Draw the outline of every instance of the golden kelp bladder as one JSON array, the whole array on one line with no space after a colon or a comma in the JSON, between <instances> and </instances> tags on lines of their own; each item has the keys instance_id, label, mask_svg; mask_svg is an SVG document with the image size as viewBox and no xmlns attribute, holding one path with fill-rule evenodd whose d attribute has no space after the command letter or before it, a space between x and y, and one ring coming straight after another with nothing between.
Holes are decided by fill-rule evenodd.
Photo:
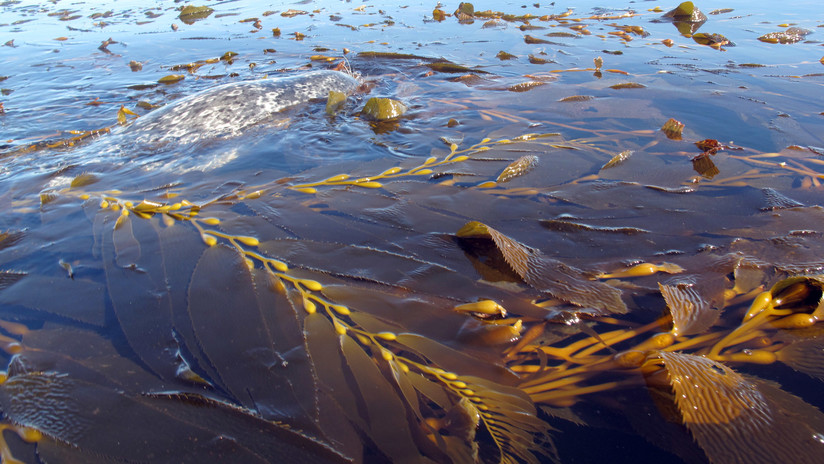
<instances>
[{"instance_id":1,"label":"golden kelp bladder","mask_svg":"<svg viewBox=\"0 0 824 464\"><path fill-rule=\"evenodd\" d=\"M820 354L822 278L787 271L791 262L770 256L770 250L736 240L724 248L691 256L668 255L666 261L641 246L685 241L680 224L630 215L640 203L664 215L675 195L696 222L708 214L699 198L632 183L606 183L592 176L555 186L542 183L553 167L541 157L587 148L584 143L531 134L513 139L486 140L407 166L383 166L372 173L293 178L239 188L225 184L208 191L211 197L194 204L175 191L149 198L117 191L95 191L104 181L77 181L42 205L45 214L82 209L92 225L50 221L38 234L4 231L0 246L47 255L41 259L70 264L73 243L91 243L95 273L57 267L61 279L35 267L28 271L4 269L0 303L23 312L29 325L1 324L4 350L13 355L0 390L0 407L16 432L37 442L37 452L50 459L149 460L243 459L247 462L314 462L383 461L536 463L561 460L551 439L553 410L628 389L650 389L666 415L675 414L712 462L786 460L789 442L797 463L821 456L821 413L773 384L736 372L750 364L783 363L820 377L824 360ZM599 252L597 260L574 260L552 244L578 240L595 249L640 241L642 245L613 252L624 259L628 249L647 259L616 264ZM792 214L774 220L787 207L762 212L763 198L752 213L772 227L793 227ZM661 318L632 313L639 307L628 296L653 295L659 310L670 310ZM38 242L51 233L74 238L45 251ZM597 172L615 151L594 150L590 172ZM546 204L559 209L575 201L568 213L548 220ZM817 243L789 230L786 235L812 248ZM782 424L781 441L770 440L772 424ZM117 329L114 337L101 336L107 326ZM624 224L609 223L619 213Z\"/></svg>"}]
</instances>

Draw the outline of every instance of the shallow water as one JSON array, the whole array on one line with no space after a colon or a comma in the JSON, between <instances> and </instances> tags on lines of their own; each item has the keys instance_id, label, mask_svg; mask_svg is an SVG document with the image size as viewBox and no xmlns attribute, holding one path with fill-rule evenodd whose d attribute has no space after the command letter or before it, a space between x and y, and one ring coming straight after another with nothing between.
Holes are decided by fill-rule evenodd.
<instances>
[{"instance_id":1,"label":"shallow water","mask_svg":"<svg viewBox=\"0 0 824 464\"><path fill-rule=\"evenodd\" d=\"M475 3L475 9L534 16L530 21L481 18L435 21L430 2L389 5L329 1L266 5L243 1L212 2L210 16L184 24L177 4L159 2L77 3L0 2L0 180L0 272L0 319L25 324L22 332L3 327L3 334L22 347L6 349L12 379L0 397L7 418L42 431L48 438L30 447L5 433L19 459L119 458L180 460L188 448L163 441L224 437L188 455L189 460L211 455L268 458L285 450L255 448L253 428L281 437L273 443L302 441L264 421L282 421L350 457L368 462L408 456L410 447L437 462L461 461L429 449L417 423L459 414L423 393L417 412L402 381L370 395L356 379L393 379L378 341L333 335L333 324L350 323L349 333L408 332L440 344L429 352L407 340L386 347L396 356L511 386L521 385L510 371L535 359L501 361L506 344L491 343L477 319L450 311L453 306L486 298L501 302L527 328L551 321L540 343L550 344L592 335L567 318L613 315L631 324L652 322L667 311L658 284L687 286L725 313L709 332L734 329L757 289L764 290L789 275L821 273L821 181L824 177L824 79L821 12L817 2L795 2L789 12L765 2L697 3L708 19L696 32L721 34L735 44L703 46L660 17L675 5L655 2L549 4ZM161 106L225 83L300 75L344 62L363 85L331 116L323 99L308 99L237 136L157 146L134 141L116 117L121 106L142 117L150 112L138 102ZM633 387L577 398L571 410L563 402L537 401L540 420L564 431L553 436L561 462L595 462L587 447L594 441L631 462L651 452L678 463L731 459L705 445L699 448L676 416L669 417L640 381ZM477 238L468 240L457 232L475 220L540 254L532 271L519 274ZM265 313L265 262L251 255L253 271L229 251L240 249L236 236L256 236L261 253L290 265L279 281L291 290ZM735 370L773 380L812 405L821 407L818 381L778 363L765 366L730 362ZM317 322L301 299L320 292L290 282L290 276L320 281L324 298L362 311L349 319L327 307L325 322ZM182 198L202 207L200 215L221 219L219 227L148 206L123 221L119 212L145 200L170 205ZM628 312L609 310L553 283L564 265L572 268L573 284L607 301L607 287L618 290ZM375 96L400 100L410 109L397 121L373 123L359 112ZM682 273L595 279L641 262L678 264ZM57 420L38 417L40 394L78 394ZM120 451L105 443L129 432L125 416L164 423L153 435L148 425ZM766 44L757 37L792 27L813 31L797 44ZM335 368L356 399L330 407L329 392L344 388L326 369ZM162 391L221 402L212 416ZM375 188L322 182L342 172L381 183ZM526 154L537 160L508 181L498 177L507 165ZM113 426L106 436L90 411L110 406ZM488 424L478 428L481 456L495 455ZM660 128L672 117L685 125L680 140L667 137ZM169 416L214 421L199 429L180 428ZM430 176L411 174L432 155L443 161ZM410 423L376 411L399 406L402 397ZM705 154L693 142L715 139L725 148ZM466 429L441 423L443 440L453 440ZM63 376L51 392L22 382L52 382L50 375ZM557 296L563 311L532 304ZM445 162L450 150L468 154L467 161ZM340 460L317 447L311 460ZM71 131L102 131L75 143ZM224 246L206 247L207 228ZM354 424L349 428L332 425L342 413ZM157 83L171 73L185 76L174 84ZM629 151L626 161L605 167L616 154ZM611 323L591 323L597 333L615 329ZM155 456L138 446L143 439L154 442ZM799 421L818 431L818 415ZM383 179L378 174L397 167L401 175ZM724 290L745 290L736 299L723 296ZM275 364L301 366L275 372ZM438 69L437 61L463 68ZM282 16L290 7L306 14ZM581 387L604 380L586 377ZM422 379L438 377L421 367Z\"/></svg>"}]
</instances>

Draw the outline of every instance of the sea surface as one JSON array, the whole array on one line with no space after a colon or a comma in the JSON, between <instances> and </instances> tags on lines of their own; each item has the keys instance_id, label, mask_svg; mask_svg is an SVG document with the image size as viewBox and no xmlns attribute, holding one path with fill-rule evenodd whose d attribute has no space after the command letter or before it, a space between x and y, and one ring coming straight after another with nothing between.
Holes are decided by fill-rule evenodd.
<instances>
[{"instance_id":1,"label":"sea surface","mask_svg":"<svg viewBox=\"0 0 824 464\"><path fill-rule=\"evenodd\" d=\"M473 2L475 16L457 17L458 2L302 1L297 2L205 1L189 5L212 10L183 16L183 1L0 1L0 332L10 379L26 377L37 385L0 388L8 445L25 462L101 459L168 460L248 456L271 461L273 451L248 445L255 431L282 422L318 446L309 462L387 462L409 456L407 446L433 462L459 462L468 457L435 452L471 428L454 425L461 393L432 371L441 355L449 369L521 389L552 442L551 453L525 452L541 462L638 462L654 455L662 462L733 462L735 455L700 441L713 433L683 425L675 409L662 407L651 381L589 394L546 400L522 385L526 365L547 367L515 343L531 326L546 331L534 345L565 344L620 328L625 331L668 316L662 286L694 289L703 305L724 314L706 333L734 330L756 294L789 277L822 274L824 166L824 10L817 1L698 1L706 20L692 25L665 16L676 1ZM355 76L359 87L335 108L325 98L302 98L241 134L152 144L133 136L134 121L190 96L226 84L306 75L331 69ZM786 359L764 364L728 361L736 372L780 383L784 390L820 409L821 334L805 335L807 372ZM484 299L500 301L510 312L493 316L516 328L512 340L501 341L479 313L463 314L451 308ZM266 272L291 322L239 309L261 302ZM484 416L465 444L477 439L483 462L497 462L495 429ZM444 398L399 381L400 359L415 359L421 380L445 388ZM375 120L363 108L374 97L394 100L406 109L398 117ZM424 338L447 348L425 350L374 335L389 332ZM720 355L697 341L684 352L715 357L756 348L754 335ZM151 432L154 414L181 419L196 432L170 423L157 428L171 439L156 441ZM208 426L203 409L173 412L196 397L221 411ZM128 433L131 412L143 431L119 452L109 443ZM677 266L652 275L620 274L640 262ZM759 328L764 346L792 345L775 327ZM566 378L576 388L611 384L613 377ZM12 432L21 424L46 437L29 445ZM622 309L583 295L614 289ZM305 368L274 375L270 356ZM373 397L359 380L377 378L388 385ZM186 455L201 432L217 441ZM351 316L323 303L360 307L365 316ZM598 356L632 348L606 341ZM351 405L337 396L344 387L354 390ZM659 434L647 416L674 428ZM376 419L397 406L401 419ZM336 414L348 417L347 427L331 425ZM267 344L250 335L265 326ZM333 365L341 376L318 374ZM800 420L818 428L820 416ZM513 247L531 257L513 259ZM102 420L91 411L111 408ZM320 362L331 351L340 361ZM474 220L484 227L464 232ZM547 275L536 262L551 264Z\"/></svg>"}]
</instances>

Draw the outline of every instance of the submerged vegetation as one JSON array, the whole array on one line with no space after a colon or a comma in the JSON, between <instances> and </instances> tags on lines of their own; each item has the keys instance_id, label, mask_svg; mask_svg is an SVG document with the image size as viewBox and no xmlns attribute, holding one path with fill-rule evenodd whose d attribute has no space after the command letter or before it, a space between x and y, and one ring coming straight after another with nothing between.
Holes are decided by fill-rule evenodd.
<instances>
[{"instance_id":1,"label":"submerged vegetation","mask_svg":"<svg viewBox=\"0 0 824 464\"><path fill-rule=\"evenodd\" d=\"M267 11L238 21L246 28L283 27L265 40L298 48L289 75L318 64L363 74L356 95L332 91L327 99L306 102L231 138L197 141L191 147L124 143L129 126L159 104L210 86L208 68L236 66L249 55L220 51L182 65L163 64L123 102L104 97L82 108L110 105L109 119L73 133L10 135L1 155L3 216L0 226L0 347L9 366L0 379L0 451L4 462L336 462L529 463L563 462L600 429L649 455L654 445L665 459L689 462L818 462L824 450L824 417L818 392L824 377L824 269L820 196L824 171L815 100L787 96L799 111L770 117L771 128L733 128L732 116L692 110L733 102L774 112L780 85L758 94L745 89L681 91L622 60L636 39L668 51L673 44L647 29L672 22L685 51L718 54L732 45L721 33L698 35L696 28L729 11L702 13L690 2L649 11L559 10L538 15L483 11L466 2L427 10L424 23L440 27L452 19L459 31L518 30L517 41L461 65L425 52L328 49L306 30L283 26L330 10ZM554 40L584 40L595 33L604 42L573 66L550 52ZM224 3L175 9L174 17L189 26L227 17ZM678 62L678 71L723 77L732 69L762 73L757 62L699 69ZM809 35L789 26L762 46L793 46ZM352 33L378 27L394 32L398 24L383 11L381 23L337 28ZM149 66L124 53L124 72L146 72ZM731 131L754 136L733 141L716 126L726 116ZM806 74L770 82L818 82ZM2 118L14 118L20 106L9 103ZM766 42L757 33L735 45ZM651 102L656 95L673 104L660 109ZM760 109L740 118L761 123ZM330 22L343 27L344 16L331 12ZM773 130L780 142L761 136L758 130ZM628 22L645 15L655 23ZM746 85L763 85L760 73Z\"/></svg>"}]
</instances>

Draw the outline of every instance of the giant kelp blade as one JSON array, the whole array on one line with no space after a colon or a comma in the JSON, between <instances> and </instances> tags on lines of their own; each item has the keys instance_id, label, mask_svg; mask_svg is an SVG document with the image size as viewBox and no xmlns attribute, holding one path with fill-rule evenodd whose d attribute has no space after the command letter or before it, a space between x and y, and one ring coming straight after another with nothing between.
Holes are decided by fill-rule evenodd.
<instances>
[{"instance_id":1,"label":"giant kelp blade","mask_svg":"<svg viewBox=\"0 0 824 464\"><path fill-rule=\"evenodd\" d=\"M362 435L368 426L361 414L359 404L361 400L355 394L356 386L351 385L344 370L345 366L338 334L330 321L319 313L308 314L304 321L304 328L307 350L313 363L319 396L318 405L318 422L327 440L344 453L359 463L364 451Z\"/></svg>"},{"instance_id":2,"label":"giant kelp blade","mask_svg":"<svg viewBox=\"0 0 824 464\"><path fill-rule=\"evenodd\" d=\"M265 353L275 364L265 366L269 371L263 387L273 391L267 394L273 401L260 403L258 407L275 412L279 415L288 414L288 423L307 432L314 432L317 427L317 398L314 368L307 352L303 330L298 311L303 309L294 307L284 296L275 290L272 276L266 271L255 269L252 274L258 300L257 314L250 309L248 319L253 324L255 318L259 316L261 328L255 330L264 343L269 342L260 349L260 353ZM271 382L266 387L265 382Z\"/></svg>"},{"instance_id":3,"label":"giant kelp blade","mask_svg":"<svg viewBox=\"0 0 824 464\"><path fill-rule=\"evenodd\" d=\"M521 243L480 222L473 221L466 224L456 234L458 238L488 238L494 242L497 248L511 268L529 285L541 291L549 293L556 297L582 307L595 309L599 314L626 313L628 309L621 299L621 291L602 283L588 280L581 271L544 255L540 252Z\"/></svg>"},{"instance_id":4,"label":"giant kelp blade","mask_svg":"<svg viewBox=\"0 0 824 464\"><path fill-rule=\"evenodd\" d=\"M791 341L788 345L776 352L778 359L796 370L824 381L824 336L818 336L820 337L804 340Z\"/></svg>"},{"instance_id":5,"label":"giant kelp blade","mask_svg":"<svg viewBox=\"0 0 824 464\"><path fill-rule=\"evenodd\" d=\"M664 285L659 283L659 289L666 302L673 320L673 331L675 335L691 335L701 333L716 323L720 316L720 311L712 307L709 301L706 301L694 287L689 285Z\"/></svg>"},{"instance_id":6,"label":"giant kelp blade","mask_svg":"<svg viewBox=\"0 0 824 464\"><path fill-rule=\"evenodd\" d=\"M824 427L824 415L801 400L763 382L746 378L724 365L701 356L674 352L660 352L659 356L663 360L678 410L685 424L712 463L730 463L734 462L761 463L789 462L806 463L819 462L824 452L824 443L819 438Z\"/></svg>"},{"instance_id":7,"label":"giant kelp blade","mask_svg":"<svg viewBox=\"0 0 824 464\"><path fill-rule=\"evenodd\" d=\"M55 372L70 375L75 379L89 382L123 392L138 394L156 387L158 378L141 365L119 353L113 343L94 331L55 325L48 325L43 328L27 332L21 340L22 350L11 360L8 369L10 375L43 372Z\"/></svg>"},{"instance_id":8,"label":"giant kelp blade","mask_svg":"<svg viewBox=\"0 0 824 464\"><path fill-rule=\"evenodd\" d=\"M76 278L70 279L64 276L27 275L22 278L14 279L14 283L0 292L0 303L7 305L17 305L65 318L89 324L102 326L105 321L105 289L103 285L93 280ZM48 292L42 291L49 288Z\"/></svg>"},{"instance_id":9,"label":"giant kelp blade","mask_svg":"<svg viewBox=\"0 0 824 464\"><path fill-rule=\"evenodd\" d=\"M472 375L482 378L490 379L497 382L504 383L515 381L513 373L500 364L490 362L488 358L483 361L479 358L450 347L424 336L410 333L398 334L396 341L424 358L430 363L447 370L452 371L460 375Z\"/></svg>"},{"instance_id":10,"label":"giant kelp blade","mask_svg":"<svg viewBox=\"0 0 824 464\"><path fill-rule=\"evenodd\" d=\"M460 379L465 381L473 393L473 402L477 407L483 422L501 453L500 462L513 464L522 462L538 464L540 456L558 463L557 451L548 433L551 429L549 425L537 417L535 406L525 393L518 389L499 384L486 379L472 376L464 376Z\"/></svg>"},{"instance_id":11,"label":"giant kelp blade","mask_svg":"<svg viewBox=\"0 0 824 464\"><path fill-rule=\"evenodd\" d=\"M175 357L178 347L171 320L171 303L165 275L156 218L129 221L131 228L116 225L116 219L125 217L100 213L95 220L102 220L101 255L106 276L108 291L116 317L132 349L156 374L168 379L176 377L178 361Z\"/></svg>"},{"instance_id":12,"label":"giant kelp blade","mask_svg":"<svg viewBox=\"0 0 824 464\"><path fill-rule=\"evenodd\" d=\"M258 248L271 256L276 256L280 259L307 269L318 270L341 277L392 285L414 286L417 282L409 276L426 274L433 275L433 278L457 280L452 270L444 266L397 251L389 251L370 246L366 246L309 240L293 240L288 239L262 242Z\"/></svg>"},{"instance_id":13,"label":"giant kelp blade","mask_svg":"<svg viewBox=\"0 0 824 464\"><path fill-rule=\"evenodd\" d=\"M192 275L205 246L199 234L194 228L184 224L177 223L158 231L166 280L169 293L169 300L171 307L171 317L176 337L181 345L186 346L186 362L196 369L198 373L220 388L225 389L217 372L199 346L188 311L188 289Z\"/></svg>"},{"instance_id":14,"label":"giant kelp blade","mask_svg":"<svg viewBox=\"0 0 824 464\"><path fill-rule=\"evenodd\" d=\"M106 456L110 462L125 461L170 462L205 462L229 460L236 462L301 462L311 455L318 462L345 462L344 458L322 444L288 429L262 420L246 411L192 394L145 395L131 396L62 374L46 373L32 373L14 376L0 386L0 403L5 414L14 422L34 428L67 446L89 454Z\"/></svg>"},{"instance_id":15,"label":"giant kelp blade","mask_svg":"<svg viewBox=\"0 0 824 464\"><path fill-rule=\"evenodd\" d=\"M0 251L11 247L15 245L25 236L25 232L18 230L8 230L0 232Z\"/></svg>"},{"instance_id":16,"label":"giant kelp blade","mask_svg":"<svg viewBox=\"0 0 824 464\"><path fill-rule=\"evenodd\" d=\"M141 250L140 244L134 234L132 215L122 215L117 217L112 234L112 240L116 264L122 268L133 266L140 260Z\"/></svg>"},{"instance_id":17,"label":"giant kelp blade","mask_svg":"<svg viewBox=\"0 0 824 464\"><path fill-rule=\"evenodd\" d=\"M287 462L345 463L351 460L321 441L295 428L279 423L264 420L252 411L231 406L196 394L172 393L145 395L137 400L144 405L176 419L190 426L218 432L234 438L245 448L262 457L268 462ZM234 459L233 455L226 455L226 459Z\"/></svg>"},{"instance_id":18,"label":"giant kelp blade","mask_svg":"<svg viewBox=\"0 0 824 464\"><path fill-rule=\"evenodd\" d=\"M341 350L365 404L368 427L367 432L378 448L393 462L417 461L421 459L420 453L412 438L412 433L407 419L406 406L370 356L366 354L362 347L348 335L340 336Z\"/></svg>"},{"instance_id":19,"label":"giant kelp blade","mask_svg":"<svg viewBox=\"0 0 824 464\"><path fill-rule=\"evenodd\" d=\"M197 344L235 400L246 407L257 410L264 418L282 420L305 415L297 395L309 395L311 405L313 390L294 392L289 381L289 374L295 370L299 373L308 366L298 363L292 368L276 348L266 320L260 310L274 310L274 308L260 308L252 273L237 249L222 245L214 245L204 251L193 272L188 290L188 310ZM276 298L273 293L267 303L276 306L290 306L284 297ZM274 293L262 287L261 292ZM303 426L311 424L304 418ZM302 349L302 345L290 348Z\"/></svg>"},{"instance_id":20,"label":"giant kelp blade","mask_svg":"<svg viewBox=\"0 0 824 464\"><path fill-rule=\"evenodd\" d=\"M28 274L24 272L10 271L0 270L0 290L5 289L14 284L27 275Z\"/></svg>"}]
</instances>

